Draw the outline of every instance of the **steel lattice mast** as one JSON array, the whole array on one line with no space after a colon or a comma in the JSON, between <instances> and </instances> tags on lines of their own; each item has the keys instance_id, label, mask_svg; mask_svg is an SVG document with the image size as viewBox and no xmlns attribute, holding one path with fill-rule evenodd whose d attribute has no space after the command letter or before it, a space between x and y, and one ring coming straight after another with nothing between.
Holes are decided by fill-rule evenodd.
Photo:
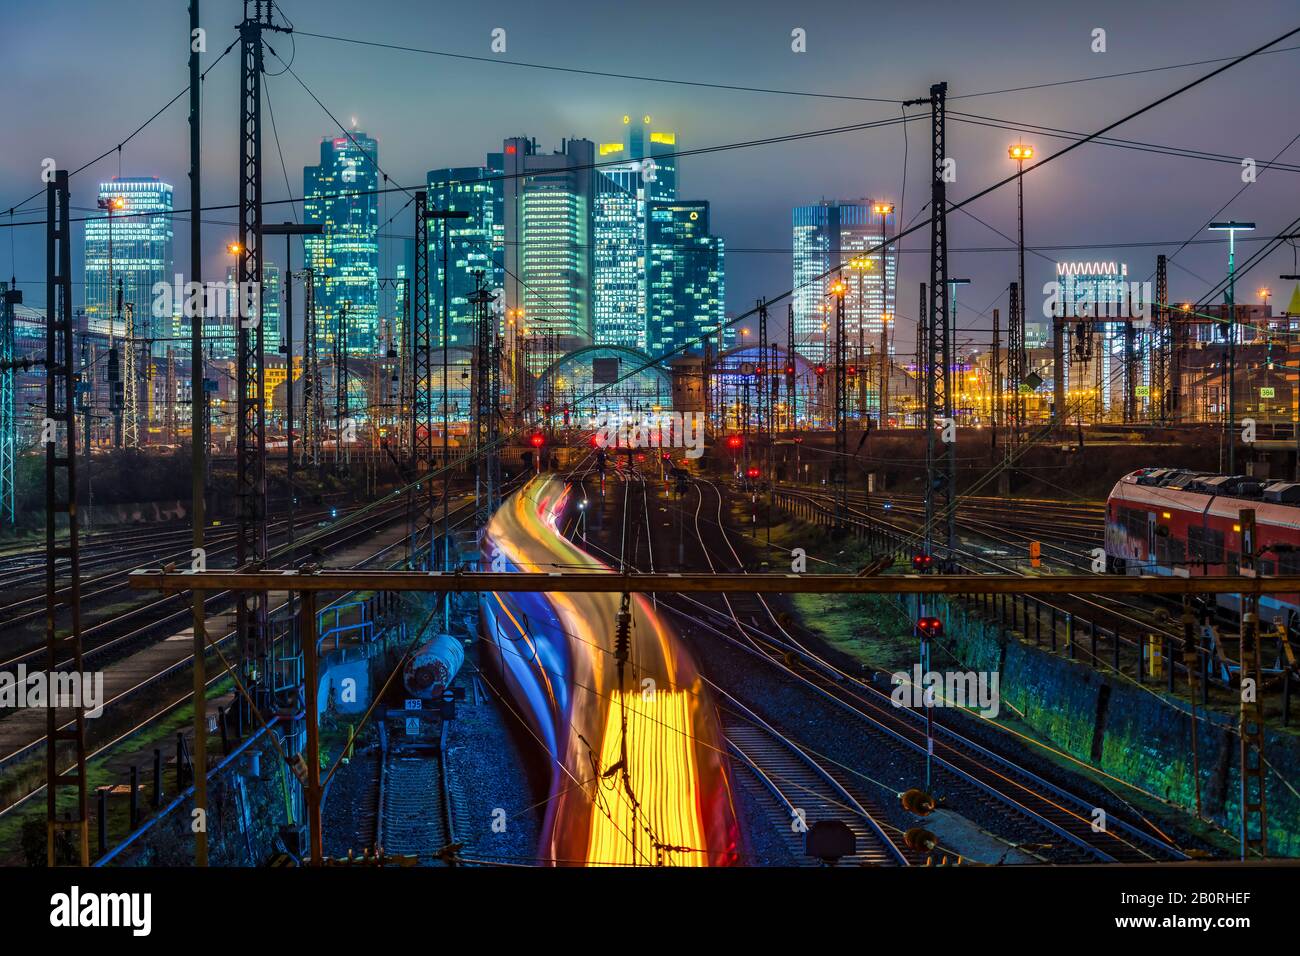
<instances>
[{"instance_id":1,"label":"steel lattice mast","mask_svg":"<svg viewBox=\"0 0 1300 956\"><path fill-rule=\"evenodd\" d=\"M1020 443L1025 424L1025 404L1022 388L1026 374L1025 330L1021 296L1021 287L1017 281L1009 284L1008 309L1008 334L1007 355L1009 400L1007 437L1008 457L1011 449Z\"/></svg>"},{"instance_id":2,"label":"steel lattice mast","mask_svg":"<svg viewBox=\"0 0 1300 956\"><path fill-rule=\"evenodd\" d=\"M476 311L476 338L474 426L475 439L477 527L484 528L500 502L500 452L494 446L500 436L499 422L500 414L499 402L500 382L496 316L490 305L497 298L486 290L483 271L475 271L474 276L477 288L469 297L469 303Z\"/></svg>"},{"instance_id":3,"label":"steel lattice mast","mask_svg":"<svg viewBox=\"0 0 1300 956\"><path fill-rule=\"evenodd\" d=\"M72 286L69 172L59 169L47 188L46 252L47 268L45 452L46 552L46 634L47 672L52 675L59 669L85 675L81 638L79 531L77 515L75 373L73 350ZM80 866L89 866L89 844L84 701L76 694L77 703L59 708L59 695L49 695L46 728L47 866L56 865L56 833L68 829L77 832ZM60 806L60 797L75 796L75 808ZM59 515L65 516L66 539L60 539Z\"/></svg>"},{"instance_id":4,"label":"steel lattice mast","mask_svg":"<svg viewBox=\"0 0 1300 956\"><path fill-rule=\"evenodd\" d=\"M270 0L244 0L244 18L239 27L241 64L240 141L240 203L238 277L241 289L252 289L252 303L241 297L237 327L237 496L239 508L236 542L236 562L240 567L264 562L267 553L266 514L263 289L261 144L261 81L264 68L263 30L284 30L272 25ZM237 628L241 645L244 680L258 706L266 706L268 648L267 593L246 591L237 602Z\"/></svg>"},{"instance_id":5,"label":"steel lattice mast","mask_svg":"<svg viewBox=\"0 0 1300 956\"><path fill-rule=\"evenodd\" d=\"M12 284L0 283L0 379L0 523L7 522L12 528L16 521L15 467L17 439L15 410L16 342L14 306L22 302L22 293L16 290L16 279Z\"/></svg>"},{"instance_id":6,"label":"steel lattice mast","mask_svg":"<svg viewBox=\"0 0 1300 956\"><path fill-rule=\"evenodd\" d=\"M932 116L931 252L926 319L926 384L927 476L925 530L926 554L932 553L935 520L942 515L946 525L945 542L950 553L955 542L952 501L955 481L955 442L947 442L946 453L939 449L936 428L941 418L946 427L952 419L951 366L952 330L950 326L948 262L946 227L946 164L945 134L946 82L931 86L929 100Z\"/></svg>"},{"instance_id":7,"label":"steel lattice mast","mask_svg":"<svg viewBox=\"0 0 1300 956\"><path fill-rule=\"evenodd\" d=\"M136 345L134 315L134 303L127 302L124 307L123 372L124 388L123 413L123 446L127 448L139 448L139 422L138 399L139 382L136 367Z\"/></svg>"},{"instance_id":8,"label":"steel lattice mast","mask_svg":"<svg viewBox=\"0 0 1300 956\"><path fill-rule=\"evenodd\" d=\"M315 315L314 270L310 265L303 270L304 298L304 370L303 374L304 432L304 460L315 466L320 467L323 438L322 432L324 419L323 385L319 361L318 332Z\"/></svg>"}]
</instances>

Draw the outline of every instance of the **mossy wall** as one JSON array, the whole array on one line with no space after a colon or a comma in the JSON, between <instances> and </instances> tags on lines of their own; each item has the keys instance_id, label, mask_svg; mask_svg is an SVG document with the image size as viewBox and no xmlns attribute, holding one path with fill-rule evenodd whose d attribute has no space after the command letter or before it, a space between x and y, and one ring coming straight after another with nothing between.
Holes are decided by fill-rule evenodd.
<instances>
[{"instance_id":1,"label":"mossy wall","mask_svg":"<svg viewBox=\"0 0 1300 956\"><path fill-rule=\"evenodd\" d=\"M1196 801L1195 777L1199 777L1202 814L1233 834L1240 828L1240 744L1234 716L1198 708L1193 722L1186 702L1165 695L1160 688L1115 677L1024 643L955 602L939 598L935 610L945 619L945 643L964 667L974 670L999 670L1002 702L1022 714L1026 724L1074 757L1194 813ZM1293 787L1300 789L1300 745L1290 733L1266 730L1265 758L1273 770L1265 773L1269 855L1300 857L1300 798ZM1196 726L1197 774L1193 775L1192 726Z\"/></svg>"}]
</instances>

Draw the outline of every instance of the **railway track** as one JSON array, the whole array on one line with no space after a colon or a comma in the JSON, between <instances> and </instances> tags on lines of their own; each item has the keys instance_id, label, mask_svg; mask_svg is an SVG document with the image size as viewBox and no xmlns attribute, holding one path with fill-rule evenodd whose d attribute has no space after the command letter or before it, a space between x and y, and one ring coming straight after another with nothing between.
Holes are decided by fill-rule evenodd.
<instances>
[{"instance_id":1,"label":"railway track","mask_svg":"<svg viewBox=\"0 0 1300 956\"><path fill-rule=\"evenodd\" d=\"M140 674L138 679L132 678L129 685L102 702L105 711L137 696L160 681L189 666L193 655L186 653L159 670ZM187 693L177 699L166 702L153 709L132 728L87 755L92 759L99 756L150 726L155 721L191 699L193 693ZM0 755L0 770L18 763L44 744L43 722L41 732L8 747ZM363 527L355 528L348 526L340 530L352 532L345 538L331 542L328 547L338 548L359 537L372 533L376 522L392 523L395 517L382 511ZM406 543L404 537L364 557L355 565L361 568L384 558ZM0 809L0 816L21 805L44 789L43 784ZM113 640L113 648L122 649L117 642L132 639L142 642L149 636L137 631ZM236 637L232 629L220 636L212 636L212 643L222 648ZM462 518L457 527L472 519L472 502L466 502L454 510L452 514L461 514L469 508L470 516ZM207 682L210 688L224 676L224 669L218 668L216 674ZM102 644L96 651L106 653L109 648ZM333 604L340 603L346 599L345 595L336 599ZM185 610L182 615L188 620L192 612ZM4 729L7 721L0 719L0 729ZM84 658L90 658L93 652L87 651ZM285 608L271 608L272 613ZM215 594L212 599L223 597Z\"/></svg>"},{"instance_id":2,"label":"railway track","mask_svg":"<svg viewBox=\"0 0 1300 956\"><path fill-rule=\"evenodd\" d=\"M1095 804L1049 782L960 733L944 716L934 723L934 758L955 785L980 802L993 802L1034 822L1088 857L1103 862L1144 862L1188 858L1181 850L1164 839L1126 822L1114 807L1106 808L1106 828L1099 833L1093 829ZM922 755L928 748L923 715L913 708L895 706L890 696L846 673L807 649L782 622L763 595L737 595L731 598L731 615L747 614L753 623L744 635L747 642L776 665L833 701L881 735ZM744 565L731 542L723 519L723 493L713 482L701 481L717 498L718 535L727 546L738 571ZM766 633L772 629L782 637L774 642ZM709 548L708 540L700 533L701 547Z\"/></svg>"},{"instance_id":3,"label":"railway track","mask_svg":"<svg viewBox=\"0 0 1300 956\"><path fill-rule=\"evenodd\" d=\"M186 604L190 591L155 599L144 605L121 612L82 631L83 662L100 668L122 653L149 640L159 629L184 624L192 618L192 611ZM359 527L343 525L337 534L326 535L328 542L325 546L335 550L387 526L405 515L404 505L367 516ZM0 661L0 669L11 669L23 665L29 668L44 667L46 651L43 644ZM231 601L231 593L222 591L205 598L205 609L215 613ZM165 611L163 616L140 626L123 630L123 625L157 611ZM70 658L57 662L55 670L65 669L71 662ZM178 610L165 612L168 606L179 605ZM125 589L130 585L125 580L117 587Z\"/></svg>"},{"instance_id":4,"label":"railway track","mask_svg":"<svg viewBox=\"0 0 1300 956\"><path fill-rule=\"evenodd\" d=\"M847 825L854 835L856 851L838 861L843 865L870 866L910 865L909 857L875 820L880 811L865 806L825 767L804 749L756 717L745 722L724 713L723 721L726 745L741 766L745 767L775 801L774 823L794 858L814 862L804 854L803 833L819 822L838 821ZM715 684L715 692L724 693Z\"/></svg>"},{"instance_id":5,"label":"railway track","mask_svg":"<svg viewBox=\"0 0 1300 956\"><path fill-rule=\"evenodd\" d=\"M1125 645L1134 653L1140 653L1139 641L1130 635L1156 634L1174 649L1182 649L1183 633L1167 622L1170 618L1168 605L1145 603L1139 600L1127 600L1114 596L1095 596L1068 594L1050 600L1035 598L1031 604L1040 611L1052 612L1061 622L1078 618L1081 626L1085 623ZM965 548L956 548L958 570L973 574L986 573L1019 574L1023 570ZM850 505L845 513L851 522L865 528L878 527L899 541L920 544L914 531L862 511ZM833 514L829 497L818 493L787 493L806 501L829 516ZM1180 656L1175 653L1173 663L1175 669L1183 667ZM1022 623L1027 636L1030 625L1027 617ZM1043 623L1040 619L1035 627L1041 630ZM1158 613L1164 610L1165 620Z\"/></svg>"},{"instance_id":6,"label":"railway track","mask_svg":"<svg viewBox=\"0 0 1300 956\"><path fill-rule=\"evenodd\" d=\"M386 855L412 855L431 863L439 858L443 849L451 842L448 808L445 803L443 782L444 764L441 755L433 745L423 747L400 746L388 752L382 773L383 794L379 809L377 837L382 840L381 848Z\"/></svg>"},{"instance_id":7,"label":"railway track","mask_svg":"<svg viewBox=\"0 0 1300 956\"><path fill-rule=\"evenodd\" d=\"M1062 862L1147 862L1186 859L1186 854L1171 842L1129 822L1115 806L1106 807L1107 827L1099 832L1093 828L1095 803L1048 781L955 730L945 719L935 724L935 760L943 780L954 797L977 801L996 813L1037 828L1040 842L1057 848L1054 857ZM719 609L688 595L677 595L683 603L659 599L693 626L705 628L782 671L784 675L836 704L884 746L923 755L927 749L923 715L910 708L895 707L890 697L836 668L801 642L762 595L726 595ZM744 570L744 563L733 547L724 522L722 492L711 481L694 482L701 499L696 508L696 535L710 565L717 570ZM716 501L714 528L707 533L699 522L706 488L711 489ZM731 557L715 554L724 543Z\"/></svg>"}]
</instances>

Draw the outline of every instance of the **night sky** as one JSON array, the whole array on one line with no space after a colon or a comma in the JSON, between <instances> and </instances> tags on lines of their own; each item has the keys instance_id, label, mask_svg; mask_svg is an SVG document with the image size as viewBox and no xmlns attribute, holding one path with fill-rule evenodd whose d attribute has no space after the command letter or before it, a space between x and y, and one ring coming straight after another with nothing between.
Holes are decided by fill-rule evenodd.
<instances>
[{"instance_id":1,"label":"night sky","mask_svg":"<svg viewBox=\"0 0 1300 956\"><path fill-rule=\"evenodd\" d=\"M938 2L881 3L661 0L650 3L444 3L392 0L285 0L282 9L298 30L488 57L491 30L507 30L506 60L678 79L899 100L927 95L930 83L947 80L953 110L1089 133L1220 65L1208 64L1034 90L958 99L968 94L1238 55L1300 25L1295 0L1076 3ZM379 139L381 164L395 181L414 188L432 167L478 164L509 135L532 135L548 153L565 137L621 140L623 113L653 115L655 128L675 130L680 149L716 145L896 117L898 104L714 89L583 75L381 49L317 38L271 36L270 43L337 118ZM0 152L0 214L37 190L43 157L72 169L117 143L186 85L188 17L184 0L9 1L4 29L6 148ZM1225 210L1218 210L1242 185L1240 165L1089 144L1025 178L1028 246L1079 246L1026 257L1031 320L1056 259L1121 259L1137 280L1152 275L1157 252L1171 253L1213 216L1258 221L1257 237L1274 236L1297 214L1297 171L1268 170ZM791 287L790 207L820 199L868 196L902 202L901 222L911 223L928 196L928 121L907 126L906 198L902 125L681 159L680 196L712 202L713 230L727 241L727 312L738 313ZM1110 134L1131 140L1269 161L1297 135L1298 51L1258 56ZM987 344L990 309L1002 306L1016 270L1015 244L960 212L950 215L951 274L974 280L963 292L958 322L970 344ZM264 126L265 197L300 196L303 165L316 162L320 139L339 130L292 76L285 73L266 82L288 176L287 187L268 113ZM205 203L236 202L238 60L232 52L205 83ZM159 177L175 185L176 208L188 208L186 101L183 97L122 150L121 174ZM1013 170L1005 151L1017 133L950 121L948 154L959 164L948 198L956 202ZM1197 300L1225 273L1227 245L1189 245L1170 265L1171 297ZM0 273L16 272L29 304L43 306L43 229L11 229L14 266L0 246ZM905 240L898 299L900 351L909 351L918 284L928 273L928 231ZM1263 285L1283 307L1291 290L1278 274L1294 272L1292 250L1284 246L1241 281L1237 300L1252 302ZM240 2L204 0L209 46L205 69L234 37ZM235 235L235 211L205 213L206 276L224 275L224 244ZM1014 241L1015 190L1011 185L968 208ZM74 217L94 206L97 183L119 172L112 154L72 180ZM188 272L188 223L177 217L176 266ZM396 240L384 243L381 274L392 275L401 256ZM1066 143L1026 131L1040 158ZM44 217L44 197L13 216L15 222ZM412 231L409 210L385 231L394 238ZM381 222L407 201L400 193L382 200ZM806 29L808 53L792 53L790 33ZM1091 53L1092 30L1106 29L1107 53ZM266 211L269 222L291 217L283 205ZM1278 159L1300 164L1300 145ZM73 247L80 281L80 230ZM1162 244L1107 249L1113 243ZM283 65L268 54L269 73ZM1300 47L1300 35L1278 45Z\"/></svg>"}]
</instances>

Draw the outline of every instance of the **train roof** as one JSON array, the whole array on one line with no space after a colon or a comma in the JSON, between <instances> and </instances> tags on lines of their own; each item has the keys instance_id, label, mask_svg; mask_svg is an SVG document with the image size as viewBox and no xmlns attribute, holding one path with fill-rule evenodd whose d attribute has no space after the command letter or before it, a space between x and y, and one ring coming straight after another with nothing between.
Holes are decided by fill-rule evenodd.
<instances>
[{"instance_id":1,"label":"train roof","mask_svg":"<svg viewBox=\"0 0 1300 956\"><path fill-rule=\"evenodd\" d=\"M1121 479L1120 485L1126 484L1206 495L1213 497L1276 504L1300 505L1300 483L1241 475L1226 475L1175 468L1147 468L1133 472Z\"/></svg>"}]
</instances>

